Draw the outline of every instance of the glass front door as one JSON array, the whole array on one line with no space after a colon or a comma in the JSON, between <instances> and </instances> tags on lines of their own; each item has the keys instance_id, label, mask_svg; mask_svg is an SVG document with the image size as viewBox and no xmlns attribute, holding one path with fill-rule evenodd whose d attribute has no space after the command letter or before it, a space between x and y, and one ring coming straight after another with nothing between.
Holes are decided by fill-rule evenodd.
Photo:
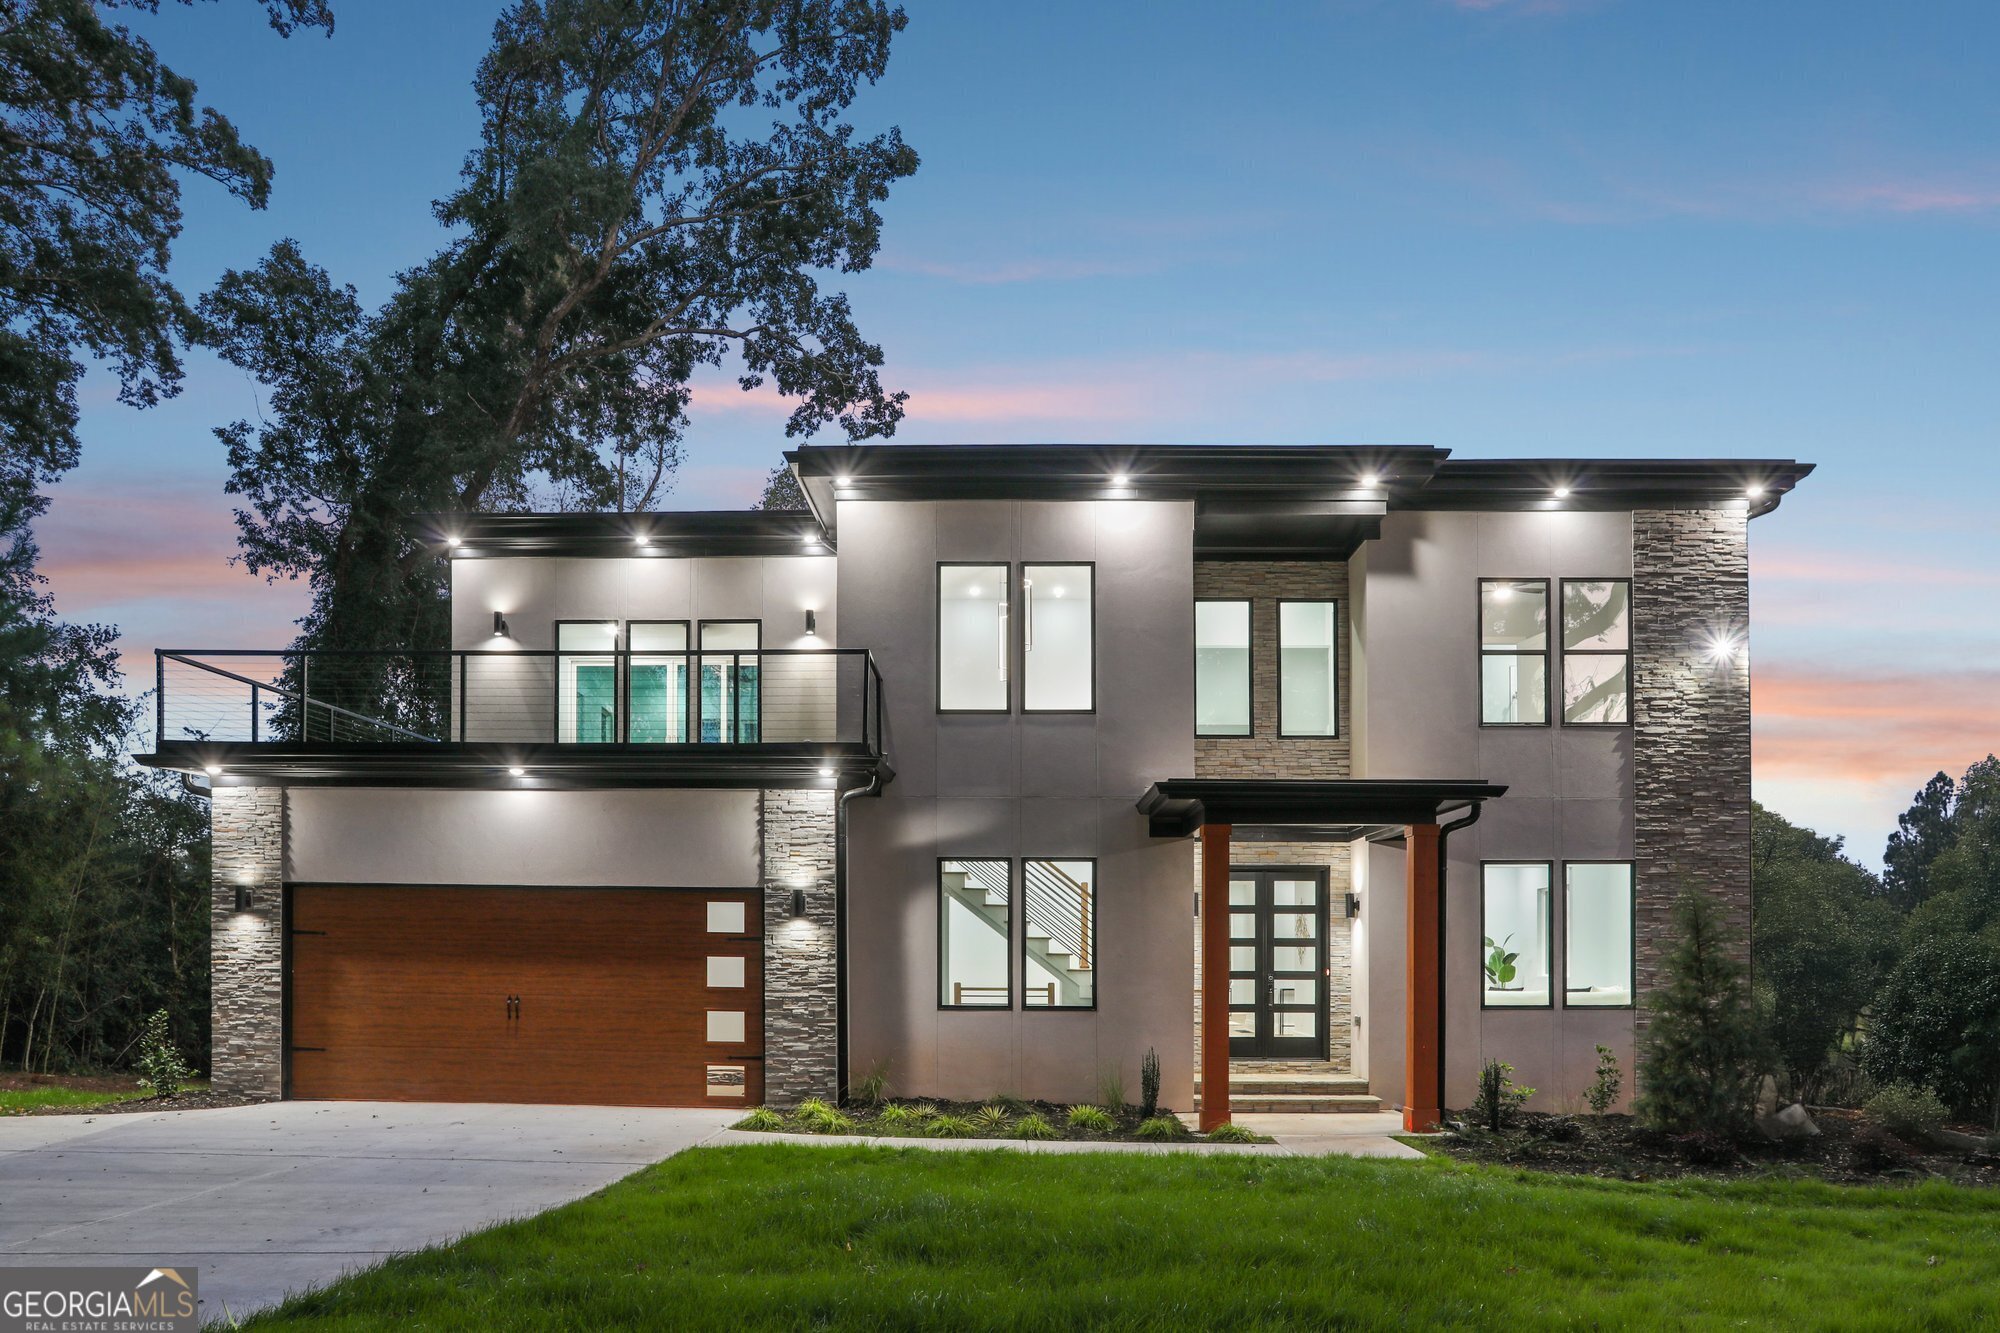
<instances>
[{"instance_id":1,"label":"glass front door","mask_svg":"<svg viewBox=\"0 0 2000 1333\"><path fill-rule=\"evenodd\" d=\"M1230 885L1230 1053L1232 1057L1325 1058L1326 966L1326 876L1324 870L1241 869L1232 869Z\"/></svg>"}]
</instances>

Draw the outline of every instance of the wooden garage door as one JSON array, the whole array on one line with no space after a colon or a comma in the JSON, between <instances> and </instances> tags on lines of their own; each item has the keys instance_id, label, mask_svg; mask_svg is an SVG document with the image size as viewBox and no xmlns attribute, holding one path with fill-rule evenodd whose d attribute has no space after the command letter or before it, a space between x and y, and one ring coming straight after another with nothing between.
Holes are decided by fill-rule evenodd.
<instances>
[{"instance_id":1,"label":"wooden garage door","mask_svg":"<svg viewBox=\"0 0 2000 1333\"><path fill-rule=\"evenodd\" d=\"M755 892L618 889L462 888L300 885L291 890L289 986L291 1096L317 1098L683 1106L757 1104L762 1098L761 912Z\"/></svg>"}]
</instances>

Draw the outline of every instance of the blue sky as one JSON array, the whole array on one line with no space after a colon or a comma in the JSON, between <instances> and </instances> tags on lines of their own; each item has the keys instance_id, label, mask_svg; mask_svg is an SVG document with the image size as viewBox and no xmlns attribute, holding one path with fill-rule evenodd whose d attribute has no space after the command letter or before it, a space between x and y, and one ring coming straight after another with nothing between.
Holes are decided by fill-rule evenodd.
<instances>
[{"instance_id":1,"label":"blue sky","mask_svg":"<svg viewBox=\"0 0 2000 1333\"><path fill-rule=\"evenodd\" d=\"M1821 471L1753 532L1758 795L1785 814L1849 839L1870 863L1914 787L2000 747L2000 465L1993 447L2000 416L2000 87L1990 75L2000 7L1950 1L1765 6L1662 0L1338 0L1280 5L975 3L915 2L886 79L856 110L863 125L899 124L925 163L891 200L879 263L846 283L864 328L886 348L889 380L913 395L903 441L1109 440L1435 444L1462 456L1797 456ZM278 40L247 0L143 15L142 30L278 167L272 207L258 214L194 183L174 273L191 294L288 235L371 302L440 243L428 203L448 190L478 124L469 81L499 6L467 0L336 0L336 34ZM232 571L224 460L211 428L257 410L256 385L198 355L182 398L144 414L118 406L104 377L87 385L84 466L60 485L41 535L62 612L122 625L135 671L153 646L262 646L286 640L303 596ZM747 504L782 447L782 405L704 385L672 508Z\"/></svg>"}]
</instances>

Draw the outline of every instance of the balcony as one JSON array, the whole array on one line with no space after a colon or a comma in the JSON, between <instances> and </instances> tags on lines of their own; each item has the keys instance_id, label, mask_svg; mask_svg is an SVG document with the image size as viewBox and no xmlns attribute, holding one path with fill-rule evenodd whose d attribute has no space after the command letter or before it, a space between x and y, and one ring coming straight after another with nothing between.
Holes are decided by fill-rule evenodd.
<instances>
[{"instance_id":1,"label":"balcony","mask_svg":"<svg viewBox=\"0 0 2000 1333\"><path fill-rule=\"evenodd\" d=\"M138 757L152 766L206 772L213 781L552 787L633 785L846 787L888 770L882 762L882 678L868 651L859 649L677 652L504 650L410 652L208 650L156 650L155 754Z\"/></svg>"}]
</instances>

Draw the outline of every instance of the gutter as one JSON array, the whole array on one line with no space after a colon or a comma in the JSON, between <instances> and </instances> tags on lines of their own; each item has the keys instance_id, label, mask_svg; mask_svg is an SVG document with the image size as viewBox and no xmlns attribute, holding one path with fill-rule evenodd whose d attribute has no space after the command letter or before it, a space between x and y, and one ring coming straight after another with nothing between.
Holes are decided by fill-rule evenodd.
<instances>
[{"instance_id":1,"label":"gutter","mask_svg":"<svg viewBox=\"0 0 2000 1333\"><path fill-rule=\"evenodd\" d=\"M879 762L866 785L841 791L836 800L835 892L836 1076L835 1098L844 1102L848 1083L848 1031L847 940L847 849L848 803L854 796L878 796L885 784Z\"/></svg>"}]
</instances>

